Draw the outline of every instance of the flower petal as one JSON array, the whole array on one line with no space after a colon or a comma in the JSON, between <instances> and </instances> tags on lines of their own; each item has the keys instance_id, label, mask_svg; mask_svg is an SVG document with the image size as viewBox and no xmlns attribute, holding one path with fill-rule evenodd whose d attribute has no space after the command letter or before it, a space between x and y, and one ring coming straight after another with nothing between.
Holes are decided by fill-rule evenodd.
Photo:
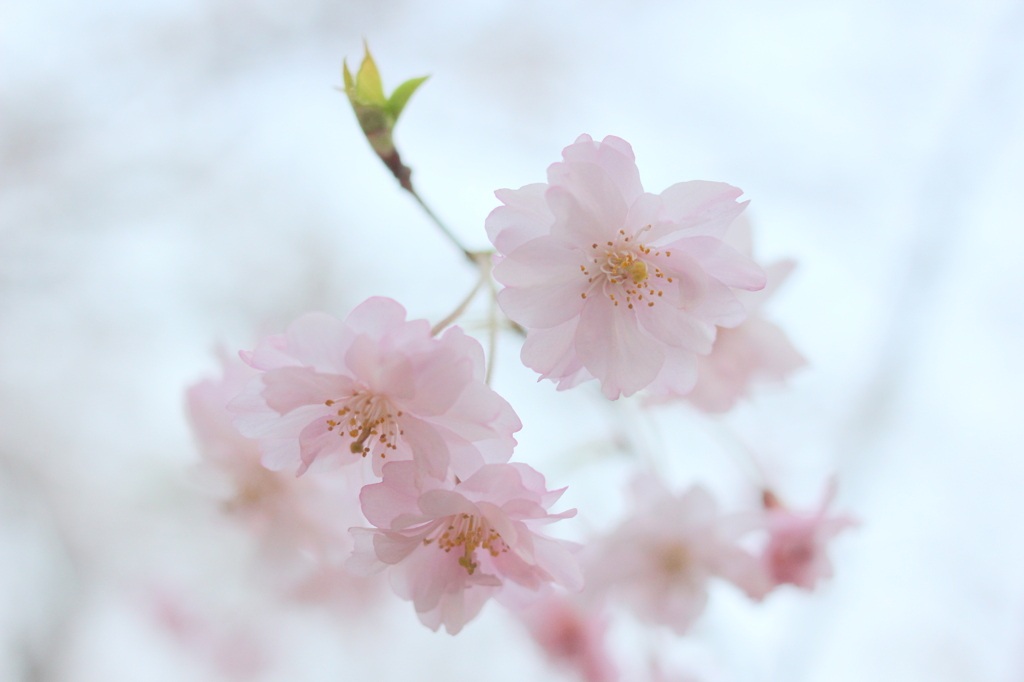
<instances>
[{"instance_id":1,"label":"flower petal","mask_svg":"<svg viewBox=\"0 0 1024 682\"><path fill-rule=\"evenodd\" d=\"M491 241L501 253L509 253L528 241L548 234L554 218L545 198L545 193L549 186L545 183L535 183L521 187L517 190L505 189L496 190L495 195L504 205L493 210L485 221L485 228Z\"/></svg>"},{"instance_id":2,"label":"flower petal","mask_svg":"<svg viewBox=\"0 0 1024 682\"><path fill-rule=\"evenodd\" d=\"M562 153L563 161L594 164L602 168L614 182L626 204L632 203L643 191L638 170L635 163L635 157L631 147L625 140L612 136L605 137L601 143L596 143L588 136L581 136L574 144L565 148Z\"/></svg>"},{"instance_id":3,"label":"flower petal","mask_svg":"<svg viewBox=\"0 0 1024 682\"><path fill-rule=\"evenodd\" d=\"M624 305L614 306L605 299L594 299L584 306L576 336L576 348L586 369L601 381L603 394L610 399L616 399L621 395L629 396L651 383L657 375L664 361L665 353L660 343L640 332L635 314Z\"/></svg>"}]
</instances>

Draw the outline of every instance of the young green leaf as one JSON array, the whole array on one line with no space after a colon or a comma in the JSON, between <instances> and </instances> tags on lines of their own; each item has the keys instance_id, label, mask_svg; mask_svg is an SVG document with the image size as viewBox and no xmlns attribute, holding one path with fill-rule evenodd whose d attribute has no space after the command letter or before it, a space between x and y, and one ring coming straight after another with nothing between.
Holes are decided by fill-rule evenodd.
<instances>
[{"instance_id":1,"label":"young green leaf","mask_svg":"<svg viewBox=\"0 0 1024 682\"><path fill-rule=\"evenodd\" d=\"M386 105L387 108L396 121L412 95L418 88L430 76L425 76L407 80L397 87L392 93Z\"/></svg>"}]
</instances>

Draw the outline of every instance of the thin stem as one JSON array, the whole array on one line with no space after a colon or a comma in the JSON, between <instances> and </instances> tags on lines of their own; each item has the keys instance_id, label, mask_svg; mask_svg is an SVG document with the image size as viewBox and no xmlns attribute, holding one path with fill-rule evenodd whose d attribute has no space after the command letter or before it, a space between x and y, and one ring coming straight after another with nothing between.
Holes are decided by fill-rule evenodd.
<instances>
[{"instance_id":1,"label":"thin stem","mask_svg":"<svg viewBox=\"0 0 1024 682\"><path fill-rule=\"evenodd\" d=\"M470 262L476 265L477 261L476 255L462 244L461 242L453 233L437 216L418 194L410 183L402 185L415 199L423 210L427 215L448 239L453 245L457 247Z\"/></svg>"},{"instance_id":2,"label":"thin stem","mask_svg":"<svg viewBox=\"0 0 1024 682\"><path fill-rule=\"evenodd\" d=\"M475 284L471 290L461 303L446 317L435 325L431 330L431 336L435 336L462 316L465 311L480 290L490 279L490 265L489 254L479 254L473 257L473 260L479 269L479 275Z\"/></svg>"}]
</instances>

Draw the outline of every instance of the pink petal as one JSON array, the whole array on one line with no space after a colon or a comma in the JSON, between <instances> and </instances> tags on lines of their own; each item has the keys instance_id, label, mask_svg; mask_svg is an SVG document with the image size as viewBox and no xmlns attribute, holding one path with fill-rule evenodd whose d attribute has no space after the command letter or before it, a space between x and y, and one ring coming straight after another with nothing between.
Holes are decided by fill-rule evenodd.
<instances>
[{"instance_id":1,"label":"pink petal","mask_svg":"<svg viewBox=\"0 0 1024 682\"><path fill-rule=\"evenodd\" d=\"M355 527L348 530L355 541L352 555L346 561L345 568L355 576L368 576L380 572L388 566L378 559L373 544L377 530Z\"/></svg>"},{"instance_id":2,"label":"pink petal","mask_svg":"<svg viewBox=\"0 0 1024 682\"><path fill-rule=\"evenodd\" d=\"M419 498L418 505L421 512L428 517L435 518L451 516L462 513L470 515L478 515L479 511L476 506L459 493L454 491L438 489L434 489L423 493Z\"/></svg>"},{"instance_id":3,"label":"pink petal","mask_svg":"<svg viewBox=\"0 0 1024 682\"><path fill-rule=\"evenodd\" d=\"M336 430L329 430L326 415L310 423L299 433L299 440L301 464L297 472L298 477L306 472L319 457L337 455L340 463L356 462L361 456L351 452L348 447L344 447L349 441L343 441Z\"/></svg>"},{"instance_id":4,"label":"pink petal","mask_svg":"<svg viewBox=\"0 0 1024 682\"><path fill-rule=\"evenodd\" d=\"M578 315L585 301L582 295L591 287L580 267L584 260L580 252L561 240L547 237L530 241L507 256L494 270L495 278L507 286L498 294L498 301L504 312L511 318L530 327L552 327Z\"/></svg>"},{"instance_id":5,"label":"pink petal","mask_svg":"<svg viewBox=\"0 0 1024 682\"><path fill-rule=\"evenodd\" d=\"M614 182L616 187L627 204L632 203L643 191L633 152L631 146L620 138L608 136L599 144L588 138L581 137L573 144L563 150L562 155L564 160L569 163L581 163L594 164L602 168Z\"/></svg>"},{"instance_id":6,"label":"pink petal","mask_svg":"<svg viewBox=\"0 0 1024 682\"><path fill-rule=\"evenodd\" d=\"M449 450L444 440L438 433L435 427L406 413L403 417L398 418L397 423L404 432L404 440L409 446L412 452L413 458L420 466L422 471L435 478L442 479L447 475L450 458ZM374 466L375 472L379 472L384 463L375 457Z\"/></svg>"},{"instance_id":7,"label":"pink petal","mask_svg":"<svg viewBox=\"0 0 1024 682\"><path fill-rule=\"evenodd\" d=\"M421 492L416 475L416 464L411 461L388 462L382 469L383 477L381 482L364 486L359 493L359 497L363 514L370 523L380 528L390 528L395 517L401 514L415 514L420 511L417 502Z\"/></svg>"},{"instance_id":8,"label":"pink petal","mask_svg":"<svg viewBox=\"0 0 1024 682\"><path fill-rule=\"evenodd\" d=\"M716 238L701 236L699 237L687 237L660 247L663 250L677 250L683 251L700 262L702 268L712 277L731 287L752 290L762 289L767 281L764 270L751 259L741 254Z\"/></svg>"},{"instance_id":9,"label":"pink petal","mask_svg":"<svg viewBox=\"0 0 1024 682\"><path fill-rule=\"evenodd\" d=\"M392 565L400 563L416 550L422 546L424 534L408 535L399 532L383 531L376 531L373 541L375 554L381 562Z\"/></svg>"},{"instance_id":10,"label":"pink petal","mask_svg":"<svg viewBox=\"0 0 1024 682\"><path fill-rule=\"evenodd\" d=\"M644 244L655 240L650 236L667 222L665 218L662 198L658 194L644 193L636 197L630 206L625 223L625 230L627 234L636 235L636 240ZM651 229L645 229L649 225Z\"/></svg>"},{"instance_id":11,"label":"pink petal","mask_svg":"<svg viewBox=\"0 0 1024 682\"><path fill-rule=\"evenodd\" d=\"M541 374L540 379L549 378L559 378L571 375L583 369L582 362L576 352L575 339L579 321L576 317L560 325L544 329L530 329L521 351L521 361L528 367Z\"/></svg>"},{"instance_id":12,"label":"pink petal","mask_svg":"<svg viewBox=\"0 0 1024 682\"><path fill-rule=\"evenodd\" d=\"M545 570L555 582L573 592L581 591L584 585L583 576L578 560L560 543L550 538L534 534L534 554L538 566Z\"/></svg>"},{"instance_id":13,"label":"pink petal","mask_svg":"<svg viewBox=\"0 0 1024 682\"><path fill-rule=\"evenodd\" d=\"M711 282L711 278L699 262L683 250L676 248L675 250L659 251L648 256L646 260L661 270L665 277L648 280L648 287L664 293L656 298L656 306L660 307L661 302L688 311L694 310L704 299Z\"/></svg>"},{"instance_id":14,"label":"pink petal","mask_svg":"<svg viewBox=\"0 0 1024 682\"><path fill-rule=\"evenodd\" d=\"M439 339L441 346L452 351L458 357L470 361L472 368L472 378L482 381L485 377L486 361L482 345L474 338L466 334L461 327L454 326L448 328Z\"/></svg>"},{"instance_id":15,"label":"pink petal","mask_svg":"<svg viewBox=\"0 0 1024 682\"><path fill-rule=\"evenodd\" d=\"M285 414L303 405L323 405L326 400L346 398L352 394L353 380L349 377L341 375L320 373L309 367L284 367L266 372L263 376L264 389L261 393L268 406L281 414Z\"/></svg>"},{"instance_id":16,"label":"pink petal","mask_svg":"<svg viewBox=\"0 0 1024 682\"><path fill-rule=\"evenodd\" d=\"M635 315L623 305L615 306L603 299L596 299L589 302L582 312L576 336L576 348L586 369L601 381L603 394L610 399L616 399L621 395L629 396L651 383L657 375L666 355L661 345L640 332Z\"/></svg>"},{"instance_id":17,"label":"pink petal","mask_svg":"<svg viewBox=\"0 0 1024 682\"><path fill-rule=\"evenodd\" d=\"M682 348L693 353L711 353L715 332L714 326L702 321L688 311L674 308L666 302L659 301L653 308L641 304L636 309L636 315L639 322L650 335L669 346Z\"/></svg>"},{"instance_id":18,"label":"pink petal","mask_svg":"<svg viewBox=\"0 0 1024 682\"><path fill-rule=\"evenodd\" d=\"M737 298L733 290L717 280L712 279L700 304L691 311L694 316L704 321L723 327L733 327L743 322L747 317L747 311Z\"/></svg>"},{"instance_id":19,"label":"pink petal","mask_svg":"<svg viewBox=\"0 0 1024 682\"><path fill-rule=\"evenodd\" d=\"M366 335L358 335L351 343L345 356L344 363L353 375L375 393L386 395L390 398L405 399L411 398L415 394L413 369L408 357L404 354L386 351L378 342Z\"/></svg>"},{"instance_id":20,"label":"pink petal","mask_svg":"<svg viewBox=\"0 0 1024 682\"><path fill-rule=\"evenodd\" d=\"M575 244L588 245L592 242L602 243L624 226L628 208L610 177L597 166L586 164L554 164L551 169L556 169L572 187L554 183L544 194L555 219L550 232L552 236Z\"/></svg>"},{"instance_id":21,"label":"pink petal","mask_svg":"<svg viewBox=\"0 0 1024 682\"><path fill-rule=\"evenodd\" d=\"M338 373L344 370L343 353L347 336L343 323L327 314L315 312L302 315L289 326L286 333L289 353L303 364L325 373Z\"/></svg>"},{"instance_id":22,"label":"pink petal","mask_svg":"<svg viewBox=\"0 0 1024 682\"><path fill-rule=\"evenodd\" d=\"M288 348L287 336L280 334L268 337L258 344L255 350L249 353L240 352L241 359L247 364L255 369L266 370L274 369L279 367L294 366L302 363L291 355Z\"/></svg>"},{"instance_id":23,"label":"pink petal","mask_svg":"<svg viewBox=\"0 0 1024 682\"><path fill-rule=\"evenodd\" d=\"M420 416L429 417L446 414L473 379L474 366L473 358L461 356L456 349L448 348L439 349L417 358L409 371L415 382L414 393L409 396L400 395L398 382L388 383L395 388L388 391L389 395L406 398L402 403L404 407Z\"/></svg>"},{"instance_id":24,"label":"pink petal","mask_svg":"<svg viewBox=\"0 0 1024 682\"><path fill-rule=\"evenodd\" d=\"M484 222L488 236L499 252L505 254L509 253L528 241L548 234L554 219L545 199L545 192L549 186L545 183L537 183L523 186L519 190L503 189L497 190L494 195L506 205L494 209Z\"/></svg>"},{"instance_id":25,"label":"pink petal","mask_svg":"<svg viewBox=\"0 0 1024 682\"><path fill-rule=\"evenodd\" d=\"M345 325L353 335L364 334L373 339L381 339L389 334L393 334L402 327L406 317L406 312L403 306L392 299L384 297L371 297L353 309L345 321Z\"/></svg>"},{"instance_id":26,"label":"pink petal","mask_svg":"<svg viewBox=\"0 0 1024 682\"><path fill-rule=\"evenodd\" d=\"M703 181L690 181L672 185L661 193L665 212L673 221L670 228L666 225L662 230L652 230L649 238L654 241L677 231L686 230L688 236L707 235L721 239L737 216L744 210L747 202L741 204L734 201L744 193L739 189L723 183Z\"/></svg>"},{"instance_id":27,"label":"pink petal","mask_svg":"<svg viewBox=\"0 0 1024 682\"><path fill-rule=\"evenodd\" d=\"M479 496L485 495L487 500L500 506L509 500L524 496L537 498L537 495L524 488L520 472L515 466L503 464L489 464L482 467L459 485L459 490L467 494L475 493L474 499L483 499Z\"/></svg>"}]
</instances>

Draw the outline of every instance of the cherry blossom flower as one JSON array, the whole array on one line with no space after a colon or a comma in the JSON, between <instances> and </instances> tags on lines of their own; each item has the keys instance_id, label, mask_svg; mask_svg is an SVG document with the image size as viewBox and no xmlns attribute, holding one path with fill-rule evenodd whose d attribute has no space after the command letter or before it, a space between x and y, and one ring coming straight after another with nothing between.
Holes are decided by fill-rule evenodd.
<instances>
[{"instance_id":1,"label":"cherry blossom flower","mask_svg":"<svg viewBox=\"0 0 1024 682\"><path fill-rule=\"evenodd\" d=\"M785 508L771 491L765 493L766 516L769 540L762 554L762 562L768 575L776 585L791 584L806 590L813 590L818 580L831 577L833 572L832 566L826 552L827 543L841 531L858 523L850 516L829 516L826 512L836 493L836 485L833 479L827 486L817 510L810 513L798 513Z\"/></svg>"},{"instance_id":2,"label":"cherry blossom flower","mask_svg":"<svg viewBox=\"0 0 1024 682\"><path fill-rule=\"evenodd\" d=\"M735 201L743 192L724 183L694 181L675 184L658 195L643 192L630 144L611 135L599 143L584 134L563 151L563 161L548 167L548 183L495 192L504 205L491 212L485 226L499 254L493 276L506 287L497 295L500 306L511 319L529 329L522 353L522 362L564 389L597 377L606 396L613 399L651 387L659 392L688 393L697 378L697 355L711 352L717 326L731 327L741 323L747 314L732 289L758 290L765 285L765 274L754 262L722 241L730 226L747 204Z\"/></svg>"},{"instance_id":3,"label":"cherry blossom flower","mask_svg":"<svg viewBox=\"0 0 1024 682\"><path fill-rule=\"evenodd\" d=\"M713 576L733 582L753 599L761 599L771 586L757 559L738 544L741 536L757 527L755 517L721 515L710 493L696 485L680 496L674 496L654 477L643 477L634 482L635 512L615 530L592 547L587 566L588 591L621 600L643 622L666 625L679 634L684 634L705 608L708 598L708 583Z\"/></svg>"},{"instance_id":4,"label":"cherry blossom flower","mask_svg":"<svg viewBox=\"0 0 1024 682\"><path fill-rule=\"evenodd\" d=\"M451 467L457 475L467 475L485 462L507 462L516 441L511 435L522 427L510 405L484 383L484 357L481 345L457 327L449 328L440 338L432 338L427 320L406 321L404 307L392 300L375 296L356 307L343 323L323 313L307 313L291 324L285 334L266 339L242 359L263 373L228 407L237 414L234 424L242 434L259 440L264 466L276 470L297 465L299 476L315 465L318 469L371 457L374 471L379 476L385 460L415 459L423 473L442 479Z\"/></svg>"},{"instance_id":5,"label":"cherry blossom flower","mask_svg":"<svg viewBox=\"0 0 1024 682\"><path fill-rule=\"evenodd\" d=\"M567 595L548 590L524 608L516 610L516 615L524 622L533 638L554 664L575 672L586 682L610 682L619 679L619 674L609 656L604 641L608 623L603 615L586 609L577 604Z\"/></svg>"},{"instance_id":6,"label":"cherry blossom flower","mask_svg":"<svg viewBox=\"0 0 1024 682\"><path fill-rule=\"evenodd\" d=\"M360 472L349 469L331 472L318 477L299 479L289 474L269 470L261 464L257 441L241 436L233 426L226 406L259 372L234 359L222 358L223 372L222 377L207 379L191 387L187 393L189 413L202 458L200 481L211 486L215 496L220 497L223 510L255 536L261 545L265 567L281 577L285 590L296 595L329 594L342 604L363 603L377 591L370 581L350 576L343 571L343 563L353 549L348 528L365 522L358 504L358 491L365 482Z\"/></svg>"},{"instance_id":7,"label":"cherry blossom flower","mask_svg":"<svg viewBox=\"0 0 1024 682\"><path fill-rule=\"evenodd\" d=\"M385 464L382 482L366 486L360 494L364 516L377 528L353 528L357 548L347 566L358 574L389 568L392 587L401 598L412 601L421 622L436 631L442 624L450 634L456 634L508 580L532 590L553 582L574 591L582 588L582 575L568 544L539 533L538 527L576 514L575 508L555 515L546 512L565 490L548 491L543 476L525 464L486 464L462 482L417 477L414 464L404 461Z\"/></svg>"}]
</instances>

